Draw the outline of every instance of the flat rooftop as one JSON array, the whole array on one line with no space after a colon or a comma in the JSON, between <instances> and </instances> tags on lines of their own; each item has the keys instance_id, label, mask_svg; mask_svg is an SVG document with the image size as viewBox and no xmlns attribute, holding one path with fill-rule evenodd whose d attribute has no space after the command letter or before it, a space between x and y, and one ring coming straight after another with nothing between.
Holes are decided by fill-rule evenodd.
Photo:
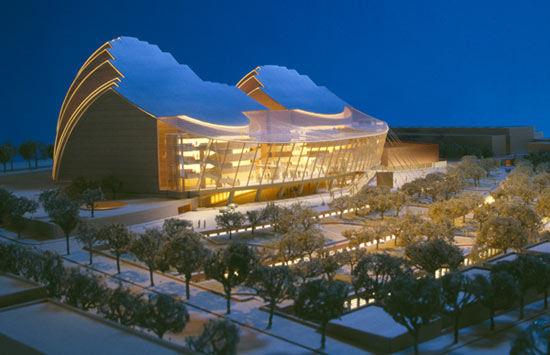
<instances>
[{"instance_id":1,"label":"flat rooftop","mask_svg":"<svg viewBox=\"0 0 550 355\"><path fill-rule=\"evenodd\" d=\"M503 255L499 255L485 262L489 264L495 264L504 261L513 261L517 259L518 257L519 256L515 253L508 253L510 254Z\"/></svg>"},{"instance_id":2,"label":"flat rooftop","mask_svg":"<svg viewBox=\"0 0 550 355\"><path fill-rule=\"evenodd\" d=\"M6 274L0 273L0 297L3 296L35 288L41 286L37 284L29 281L28 281Z\"/></svg>"},{"instance_id":3,"label":"flat rooftop","mask_svg":"<svg viewBox=\"0 0 550 355\"><path fill-rule=\"evenodd\" d=\"M550 241L544 241L534 245L524 248L526 250L543 253L550 253Z\"/></svg>"},{"instance_id":4,"label":"flat rooftop","mask_svg":"<svg viewBox=\"0 0 550 355\"><path fill-rule=\"evenodd\" d=\"M477 275L489 276L490 274L490 270L485 269L476 267L473 267L462 271L462 273L465 277L466 276L473 278L474 277Z\"/></svg>"},{"instance_id":5,"label":"flat rooftop","mask_svg":"<svg viewBox=\"0 0 550 355\"><path fill-rule=\"evenodd\" d=\"M172 354L181 353L177 348L164 343L151 337L138 335L134 332L84 314L69 307L47 300L24 304L14 307L9 307L0 310L0 334L37 351L50 354Z\"/></svg>"},{"instance_id":6,"label":"flat rooftop","mask_svg":"<svg viewBox=\"0 0 550 355\"><path fill-rule=\"evenodd\" d=\"M408 332L405 326L398 323L382 308L377 306L372 305L347 314L336 320L331 321L330 323L355 329L364 332L388 338L393 338Z\"/></svg>"}]
</instances>

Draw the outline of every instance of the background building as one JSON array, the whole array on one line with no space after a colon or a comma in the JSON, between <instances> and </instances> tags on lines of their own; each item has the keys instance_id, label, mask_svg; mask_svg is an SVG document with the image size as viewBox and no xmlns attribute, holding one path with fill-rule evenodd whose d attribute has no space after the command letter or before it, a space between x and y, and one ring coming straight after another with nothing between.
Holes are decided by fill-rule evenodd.
<instances>
[{"instance_id":1,"label":"background building","mask_svg":"<svg viewBox=\"0 0 550 355\"><path fill-rule=\"evenodd\" d=\"M356 110L325 88L318 86L307 77L285 67L265 66L254 69L235 86L203 81L186 65L179 64L171 55L148 43L129 37L122 37L104 44L85 62L68 91L59 116L54 156L53 179L70 180L80 175L98 179L112 174L121 179L127 191L142 193L166 193L180 197L193 197L202 206L239 202L258 201L317 192L322 189L347 186L372 176L380 161L388 128L386 123Z\"/></svg>"},{"instance_id":2,"label":"background building","mask_svg":"<svg viewBox=\"0 0 550 355\"><path fill-rule=\"evenodd\" d=\"M401 140L431 143L455 143L464 146L472 146L477 148L484 152L491 151L494 155L498 157L517 154L525 154L529 152L528 144L535 138L534 126L517 126L515 127L392 127L392 130Z\"/></svg>"}]
</instances>

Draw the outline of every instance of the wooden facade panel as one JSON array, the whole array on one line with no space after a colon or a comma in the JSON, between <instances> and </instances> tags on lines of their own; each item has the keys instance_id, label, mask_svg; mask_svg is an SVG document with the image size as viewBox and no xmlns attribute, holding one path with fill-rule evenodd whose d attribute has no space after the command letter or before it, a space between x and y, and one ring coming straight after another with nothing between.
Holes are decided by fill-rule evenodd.
<instances>
[{"instance_id":1,"label":"wooden facade panel","mask_svg":"<svg viewBox=\"0 0 550 355\"><path fill-rule=\"evenodd\" d=\"M157 120L134 106L111 89L88 108L79 121L68 140L66 148L60 162L59 180L69 180L81 175L91 178L100 179L112 173L123 181L125 191L155 193L159 192L157 142Z\"/></svg>"}]
</instances>

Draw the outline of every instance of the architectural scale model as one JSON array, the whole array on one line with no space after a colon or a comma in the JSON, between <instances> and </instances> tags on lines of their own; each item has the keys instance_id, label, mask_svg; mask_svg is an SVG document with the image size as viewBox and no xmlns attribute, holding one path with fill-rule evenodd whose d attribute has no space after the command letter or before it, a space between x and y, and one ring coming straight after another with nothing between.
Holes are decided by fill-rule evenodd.
<instances>
[{"instance_id":1,"label":"architectural scale model","mask_svg":"<svg viewBox=\"0 0 550 355\"><path fill-rule=\"evenodd\" d=\"M245 76L234 86L201 80L187 65L177 63L173 56L146 42L130 37L121 37L103 44L82 66L67 93L59 115L54 154L53 179L64 181L83 175L92 178L99 178L112 174L121 179L129 192L146 193L166 193L178 197L195 198L199 207L231 203L238 198L240 202L262 201L281 198L290 194L299 195L350 185L373 176L380 161L388 128L386 123L358 111L324 87L318 86L308 77L285 67L269 65L257 67Z\"/></svg>"}]
</instances>

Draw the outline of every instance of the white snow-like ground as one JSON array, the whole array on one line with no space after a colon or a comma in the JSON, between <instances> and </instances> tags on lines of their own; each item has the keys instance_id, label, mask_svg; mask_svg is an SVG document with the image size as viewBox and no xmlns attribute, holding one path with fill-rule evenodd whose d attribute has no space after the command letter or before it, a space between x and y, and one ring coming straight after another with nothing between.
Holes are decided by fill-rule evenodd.
<instances>
[{"instance_id":1,"label":"white snow-like ground","mask_svg":"<svg viewBox=\"0 0 550 355\"><path fill-rule=\"evenodd\" d=\"M252 327L241 327L241 341L239 347L239 353L248 354L308 354L313 352L309 349L319 349L321 336L315 329L275 315L272 328L267 331L268 314L258 308L264 304L260 299L254 299L246 302L231 301L231 313L228 318ZM121 274L114 278L105 275L112 275L116 274L116 260L94 254L93 263L93 272L102 277L107 277L109 282L114 288L120 282L119 278L128 282L128 286L136 287L143 292L149 292L150 281L148 271L124 262L121 265ZM191 297L188 303L188 310L192 319L202 319L206 320L218 316L225 316L225 298L197 287L191 286ZM179 282L160 274L154 273L155 290L163 293L177 295L184 298L185 288L183 281ZM327 337L325 352L329 354L365 354L365 351L331 337ZM80 243L71 238L71 254L65 257L67 266L72 266L76 263L83 265L87 265L89 256L88 252L83 250ZM55 251L61 254L65 254L65 239L59 239L41 243L28 240L22 240L41 249ZM166 339L183 346L185 337L189 335L195 335L185 330L179 334L167 334ZM16 238L13 233L0 229L0 235ZM211 313L202 310L208 309Z\"/></svg>"}]
</instances>

